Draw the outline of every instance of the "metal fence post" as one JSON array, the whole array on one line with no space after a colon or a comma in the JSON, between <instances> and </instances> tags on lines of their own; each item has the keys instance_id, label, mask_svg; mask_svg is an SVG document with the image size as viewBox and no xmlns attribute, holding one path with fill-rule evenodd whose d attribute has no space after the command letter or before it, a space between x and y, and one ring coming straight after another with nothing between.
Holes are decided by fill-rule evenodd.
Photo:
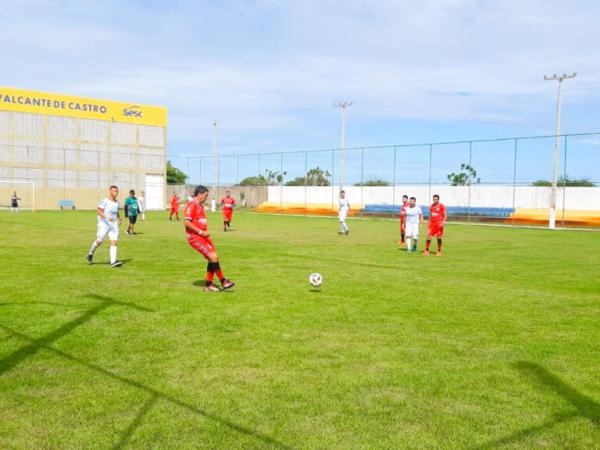
<instances>
[{"instance_id":1,"label":"metal fence post","mask_svg":"<svg viewBox=\"0 0 600 450\"><path fill-rule=\"evenodd\" d=\"M281 152L280 157L280 174L281 178L280 187L280 209L283 210L283 178L284 180L283 171L283 152Z\"/></svg>"},{"instance_id":2,"label":"metal fence post","mask_svg":"<svg viewBox=\"0 0 600 450\"><path fill-rule=\"evenodd\" d=\"M397 153L397 146L394 146L393 149L393 180L392 184L393 190L392 195L393 207L395 207L396 203L396 173ZM393 215L393 210L392 212L392 217Z\"/></svg>"},{"instance_id":3,"label":"metal fence post","mask_svg":"<svg viewBox=\"0 0 600 450\"><path fill-rule=\"evenodd\" d=\"M429 175L428 188L429 186L428 193L428 197L427 202L429 202L431 198L432 178L432 152L433 144L429 144Z\"/></svg>"},{"instance_id":4,"label":"metal fence post","mask_svg":"<svg viewBox=\"0 0 600 450\"><path fill-rule=\"evenodd\" d=\"M331 188L332 194L332 210L336 209L335 208L335 186L334 188L335 180L334 174L335 166L335 151L333 148L331 151L332 161L331 184L332 190Z\"/></svg>"},{"instance_id":5,"label":"metal fence post","mask_svg":"<svg viewBox=\"0 0 600 450\"><path fill-rule=\"evenodd\" d=\"M568 137L566 134L564 137L564 161L563 184L563 194L562 217L562 227L565 228L565 220L566 198L566 191L567 169L567 157L568 141Z\"/></svg>"},{"instance_id":6,"label":"metal fence post","mask_svg":"<svg viewBox=\"0 0 600 450\"><path fill-rule=\"evenodd\" d=\"M240 179L239 168L240 170L239 161L239 154L237 155L236 170L236 183L238 184L240 183Z\"/></svg>"},{"instance_id":7,"label":"metal fence post","mask_svg":"<svg viewBox=\"0 0 600 450\"><path fill-rule=\"evenodd\" d=\"M364 146L361 150L361 209L360 213L361 217L363 215L364 205L364 157L365 149Z\"/></svg>"},{"instance_id":8,"label":"metal fence post","mask_svg":"<svg viewBox=\"0 0 600 450\"><path fill-rule=\"evenodd\" d=\"M308 153L306 150L305 155L305 174L304 181L305 191L304 195L305 199L305 209L304 207L305 217L307 214L307 195L308 175Z\"/></svg>"},{"instance_id":9,"label":"metal fence post","mask_svg":"<svg viewBox=\"0 0 600 450\"><path fill-rule=\"evenodd\" d=\"M471 171L468 171L469 175L468 176L468 222L472 221L471 220L471 186L472 182L471 177ZM469 141L469 166L472 167L472 141Z\"/></svg>"},{"instance_id":10,"label":"metal fence post","mask_svg":"<svg viewBox=\"0 0 600 450\"><path fill-rule=\"evenodd\" d=\"M199 179L199 184L202 184L202 157L200 157L199 160L199 175L200 181Z\"/></svg>"},{"instance_id":11,"label":"metal fence post","mask_svg":"<svg viewBox=\"0 0 600 450\"><path fill-rule=\"evenodd\" d=\"M218 201L220 182L220 156L217 156L217 199Z\"/></svg>"},{"instance_id":12,"label":"metal fence post","mask_svg":"<svg viewBox=\"0 0 600 450\"><path fill-rule=\"evenodd\" d=\"M516 137L514 140L514 151L513 174L513 193L512 210L513 208L512 217L512 225L515 226L516 203L516 185L517 163L518 140Z\"/></svg>"}]
</instances>

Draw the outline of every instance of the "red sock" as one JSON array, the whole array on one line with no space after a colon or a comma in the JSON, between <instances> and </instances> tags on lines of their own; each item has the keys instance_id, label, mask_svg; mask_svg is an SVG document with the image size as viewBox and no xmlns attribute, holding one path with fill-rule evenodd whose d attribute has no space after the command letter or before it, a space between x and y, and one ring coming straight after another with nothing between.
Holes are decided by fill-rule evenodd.
<instances>
[{"instance_id":1,"label":"red sock","mask_svg":"<svg viewBox=\"0 0 600 450\"><path fill-rule=\"evenodd\" d=\"M426 251L429 251L431 243L431 240L427 240L426 243Z\"/></svg>"},{"instance_id":2,"label":"red sock","mask_svg":"<svg viewBox=\"0 0 600 450\"><path fill-rule=\"evenodd\" d=\"M223 273L221 269L220 268L215 272L219 280L223 280L225 278Z\"/></svg>"},{"instance_id":3,"label":"red sock","mask_svg":"<svg viewBox=\"0 0 600 450\"><path fill-rule=\"evenodd\" d=\"M214 276L214 272L210 271L207 271L206 281L208 286L209 285L212 284Z\"/></svg>"}]
</instances>

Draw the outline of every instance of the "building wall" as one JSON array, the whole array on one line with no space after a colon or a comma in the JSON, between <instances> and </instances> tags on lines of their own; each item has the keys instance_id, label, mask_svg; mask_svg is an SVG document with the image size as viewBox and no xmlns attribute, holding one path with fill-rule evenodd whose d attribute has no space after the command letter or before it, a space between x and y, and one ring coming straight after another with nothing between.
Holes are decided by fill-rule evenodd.
<instances>
[{"instance_id":1,"label":"building wall","mask_svg":"<svg viewBox=\"0 0 600 450\"><path fill-rule=\"evenodd\" d=\"M166 109L164 126L144 123L143 116L137 124L131 117L115 118L116 110L107 110L112 120L68 116L70 110L47 109L39 113L11 110L21 107L16 102L20 97L12 96L12 102L4 103L2 93L4 88L0 88L0 179L12 183L0 183L0 207L9 203L11 191L23 192L24 206L27 207L29 186L20 184L24 181L35 183L35 209L57 209L59 200L71 200L75 202L77 209L94 209L99 199L105 197L110 184L118 185L124 198L128 189L145 190L146 175L159 175L165 178L167 149ZM80 111L72 114L86 116ZM114 102L105 102L109 105L119 105Z\"/></svg>"}]
</instances>

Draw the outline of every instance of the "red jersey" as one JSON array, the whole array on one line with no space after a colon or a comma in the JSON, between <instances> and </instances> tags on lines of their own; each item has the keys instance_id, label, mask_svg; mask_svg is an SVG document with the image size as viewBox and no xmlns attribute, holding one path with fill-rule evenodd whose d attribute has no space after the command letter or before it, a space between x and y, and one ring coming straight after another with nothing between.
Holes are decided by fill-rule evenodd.
<instances>
[{"instance_id":1,"label":"red jersey","mask_svg":"<svg viewBox=\"0 0 600 450\"><path fill-rule=\"evenodd\" d=\"M171 199L171 207L173 208L177 208L179 207L179 203L178 198L177 196L173 196Z\"/></svg>"},{"instance_id":2,"label":"red jersey","mask_svg":"<svg viewBox=\"0 0 600 450\"><path fill-rule=\"evenodd\" d=\"M199 204L195 201L191 201L186 205L185 214L185 220L190 220L193 225L202 231L207 232L207 221L205 211L203 205ZM188 239L193 239L201 237L198 233L186 228Z\"/></svg>"},{"instance_id":3,"label":"red jersey","mask_svg":"<svg viewBox=\"0 0 600 450\"><path fill-rule=\"evenodd\" d=\"M444 222L444 218L446 214L446 208L443 204L439 203L436 205L432 204L430 207L430 223L436 224L436 225L440 224Z\"/></svg>"},{"instance_id":4,"label":"red jersey","mask_svg":"<svg viewBox=\"0 0 600 450\"><path fill-rule=\"evenodd\" d=\"M235 199L231 197L230 198L224 197L221 201L222 208L225 210L227 209L231 210L236 203Z\"/></svg>"},{"instance_id":5,"label":"red jersey","mask_svg":"<svg viewBox=\"0 0 600 450\"><path fill-rule=\"evenodd\" d=\"M405 222L406 218L406 208L410 207L408 202L405 202L401 208L400 211L400 218L401 222Z\"/></svg>"}]
</instances>

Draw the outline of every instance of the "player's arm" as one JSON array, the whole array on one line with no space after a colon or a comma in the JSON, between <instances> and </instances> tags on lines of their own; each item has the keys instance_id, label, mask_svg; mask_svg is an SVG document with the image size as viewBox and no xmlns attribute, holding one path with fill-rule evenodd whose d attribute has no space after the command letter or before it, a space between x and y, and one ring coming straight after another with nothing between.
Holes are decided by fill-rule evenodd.
<instances>
[{"instance_id":1,"label":"player's arm","mask_svg":"<svg viewBox=\"0 0 600 450\"><path fill-rule=\"evenodd\" d=\"M102 208L100 207L98 207L97 211L97 215L102 218L102 219L107 220L106 216L105 215Z\"/></svg>"},{"instance_id":2,"label":"player's arm","mask_svg":"<svg viewBox=\"0 0 600 450\"><path fill-rule=\"evenodd\" d=\"M447 210L445 206L444 208L443 219L442 225L444 225L448 218Z\"/></svg>"},{"instance_id":3,"label":"player's arm","mask_svg":"<svg viewBox=\"0 0 600 450\"><path fill-rule=\"evenodd\" d=\"M211 237L209 233L200 229L193 224L191 218L185 218L184 223L186 230L190 230L196 233L201 236L206 238Z\"/></svg>"}]
</instances>

